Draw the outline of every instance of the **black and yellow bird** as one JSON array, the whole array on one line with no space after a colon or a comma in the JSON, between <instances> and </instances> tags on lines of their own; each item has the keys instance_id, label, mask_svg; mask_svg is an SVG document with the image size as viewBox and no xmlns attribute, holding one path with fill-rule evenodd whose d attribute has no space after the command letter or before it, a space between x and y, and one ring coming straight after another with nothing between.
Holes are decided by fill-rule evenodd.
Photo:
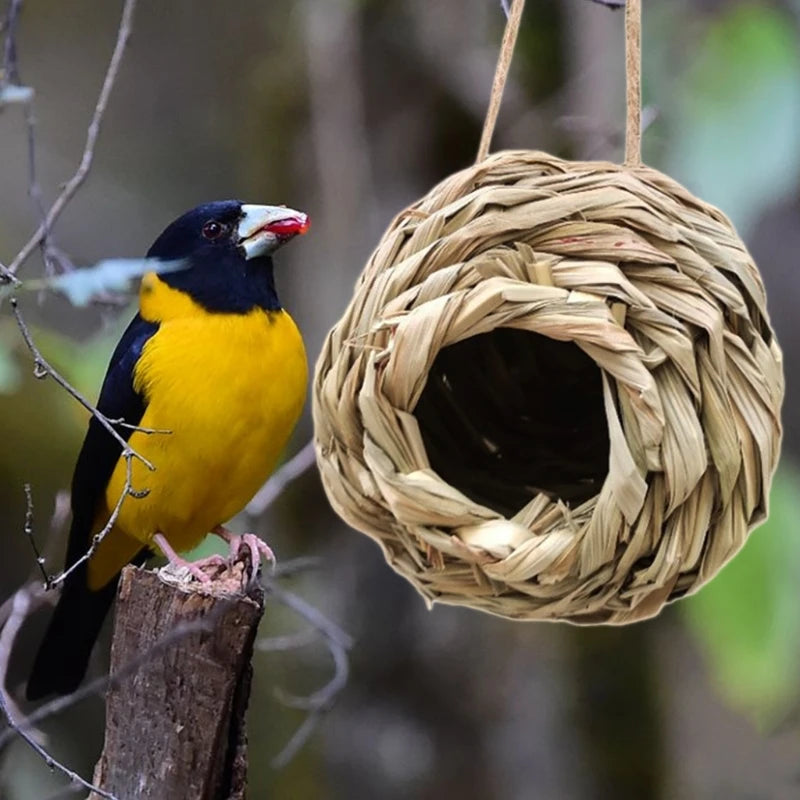
<instances>
[{"instance_id":1,"label":"black and yellow bird","mask_svg":"<svg viewBox=\"0 0 800 800\"><path fill-rule=\"evenodd\" d=\"M200 205L168 226L148 251L148 258L174 263L177 268L144 274L139 291L139 310L113 352L96 407L110 420L125 420L117 429L132 449L156 468L152 471L139 459L130 460L131 475L120 445L96 419L92 418L75 467L71 494L72 518L66 561L69 567L88 551L93 536L105 527L127 486L135 491L123 500L117 519L92 556L69 574L26 685L28 699L73 691L82 680L95 641L113 599L121 568L159 551L173 562L188 564L175 553L195 547L211 530L227 540L234 553L243 541L222 526L240 511L270 474L299 417L306 395L307 363L301 333L276 296L271 255L278 247L309 228L307 215L284 207L251 205L232 200ZM252 535L243 540L255 558L270 549ZM195 565L188 565L199 580L208 580L207 574Z\"/></svg>"}]
</instances>

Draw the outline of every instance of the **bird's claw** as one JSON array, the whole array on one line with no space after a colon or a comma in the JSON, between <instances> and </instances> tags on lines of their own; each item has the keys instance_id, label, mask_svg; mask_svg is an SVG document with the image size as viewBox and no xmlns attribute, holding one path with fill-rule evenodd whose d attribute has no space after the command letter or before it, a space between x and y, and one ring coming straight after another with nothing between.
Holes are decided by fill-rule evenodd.
<instances>
[{"instance_id":1,"label":"bird's claw","mask_svg":"<svg viewBox=\"0 0 800 800\"><path fill-rule=\"evenodd\" d=\"M186 569L195 579L202 583L207 583L211 582L213 575L205 571L206 568L213 567L215 571L222 567L226 567L228 563L225 558L217 554L213 554L195 561L189 561L178 555L161 533L154 534L154 540L170 563L174 567Z\"/></svg>"},{"instance_id":2,"label":"bird's claw","mask_svg":"<svg viewBox=\"0 0 800 800\"><path fill-rule=\"evenodd\" d=\"M232 564L239 560L244 549L249 556L251 565L251 580L255 580L258 574L263 557L274 566L276 562L274 553L267 543L254 534L250 533L238 534L232 532L222 526L218 526L213 532L229 544L229 556L228 563Z\"/></svg>"}]
</instances>

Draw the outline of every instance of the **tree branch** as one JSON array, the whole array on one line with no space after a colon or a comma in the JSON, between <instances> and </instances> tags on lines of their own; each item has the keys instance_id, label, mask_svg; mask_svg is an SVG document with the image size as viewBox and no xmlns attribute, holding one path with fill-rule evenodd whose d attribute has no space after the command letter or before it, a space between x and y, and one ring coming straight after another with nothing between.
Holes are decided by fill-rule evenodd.
<instances>
[{"instance_id":1,"label":"tree branch","mask_svg":"<svg viewBox=\"0 0 800 800\"><path fill-rule=\"evenodd\" d=\"M247 505L245 512L253 516L258 516L264 512L285 489L290 483L303 474L315 464L315 447L312 439L294 456L272 475Z\"/></svg>"},{"instance_id":2,"label":"tree branch","mask_svg":"<svg viewBox=\"0 0 800 800\"><path fill-rule=\"evenodd\" d=\"M136 0L125 0L116 41L94 112L88 128L87 137L80 163L75 173L65 185L36 231L14 259L6 271L13 276L30 256L37 246L45 240L57 219L86 179L93 162L95 148L101 125L119 70L123 58L125 47L130 36Z\"/></svg>"},{"instance_id":3,"label":"tree branch","mask_svg":"<svg viewBox=\"0 0 800 800\"><path fill-rule=\"evenodd\" d=\"M153 464L130 448L127 441L120 436L113 426L112 422L94 406L75 388L52 367L44 358L36 345L19 309L16 298L12 298L10 302L16 321L25 342L34 359L34 377L41 379L48 375L91 413L106 430L115 438L122 448L122 457L136 458L150 470L155 471Z\"/></svg>"},{"instance_id":4,"label":"tree branch","mask_svg":"<svg viewBox=\"0 0 800 800\"><path fill-rule=\"evenodd\" d=\"M36 584L21 587L13 596L11 613L0 632L0 707L9 725L9 730L0 734L0 752L12 736L18 736L42 758L48 767L59 771L69 779L71 784L77 784L107 800L117 800L116 796L99 788L54 758L40 742L37 733L32 728L31 718L22 716L7 693L5 686L8 664L16 636L26 617L42 603L44 591Z\"/></svg>"},{"instance_id":5,"label":"tree branch","mask_svg":"<svg viewBox=\"0 0 800 800\"><path fill-rule=\"evenodd\" d=\"M313 606L295 594L283 589L271 580L265 584L268 594L306 620L312 627L312 633L321 634L334 662L334 675L324 686L307 696L301 697L279 689L275 689L275 696L280 702L289 707L306 710L308 715L283 748L271 761L272 767L279 768L288 764L307 741L323 717L332 707L337 696L346 685L349 677L349 664L347 652L353 645L353 638ZM309 644L313 639L303 632L288 636L267 638L257 643L256 648L264 650L284 650Z\"/></svg>"}]
</instances>

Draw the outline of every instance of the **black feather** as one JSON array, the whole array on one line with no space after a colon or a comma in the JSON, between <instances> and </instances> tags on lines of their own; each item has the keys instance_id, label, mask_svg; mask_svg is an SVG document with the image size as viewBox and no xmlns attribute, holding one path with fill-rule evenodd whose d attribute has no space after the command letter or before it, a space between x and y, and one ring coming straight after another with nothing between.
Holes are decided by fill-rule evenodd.
<instances>
[{"instance_id":1,"label":"black feather","mask_svg":"<svg viewBox=\"0 0 800 800\"><path fill-rule=\"evenodd\" d=\"M272 311L280 310L281 306L275 289L273 263L269 255L247 260L235 239L236 224L241 216L242 203L236 199L200 205L176 220L159 236L148 252L147 257L167 261L177 261L191 255L186 269L166 270L159 275L163 282L190 295L194 301L211 313L246 313L256 308ZM204 223L214 220L224 226L230 234L211 241L206 240L202 234Z\"/></svg>"},{"instance_id":2,"label":"black feather","mask_svg":"<svg viewBox=\"0 0 800 800\"><path fill-rule=\"evenodd\" d=\"M76 689L84 675L93 646L116 592L117 576L99 591L91 591L87 584L87 566L85 561L65 580L61 596L36 657L26 691L28 699L34 700L53 692L67 693ZM71 498L73 519L70 530L66 562L68 566L76 562L88 549L96 513L121 452L120 443L93 417L90 422L76 465L73 477ZM97 404L98 410L111 420L122 419L130 425L136 425L141 421L145 408L145 400L133 387L133 370L145 344L158 328L157 324L145 321L137 314L123 335L112 356ZM144 547L135 558L133 563L142 563L148 555ZM128 440L132 430L120 426L118 430L122 438Z\"/></svg>"}]
</instances>

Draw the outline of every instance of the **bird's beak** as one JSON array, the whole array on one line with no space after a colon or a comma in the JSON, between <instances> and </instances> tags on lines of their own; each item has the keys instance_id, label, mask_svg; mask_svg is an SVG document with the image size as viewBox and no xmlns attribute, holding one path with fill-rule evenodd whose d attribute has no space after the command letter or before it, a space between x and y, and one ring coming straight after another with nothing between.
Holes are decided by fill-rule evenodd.
<instances>
[{"instance_id":1,"label":"bird's beak","mask_svg":"<svg viewBox=\"0 0 800 800\"><path fill-rule=\"evenodd\" d=\"M271 254L280 246L296 236L306 233L310 225L309 218L305 213L281 206L253 205L244 204L241 208L241 216L237 227L238 245L243 249L246 260Z\"/></svg>"}]
</instances>

